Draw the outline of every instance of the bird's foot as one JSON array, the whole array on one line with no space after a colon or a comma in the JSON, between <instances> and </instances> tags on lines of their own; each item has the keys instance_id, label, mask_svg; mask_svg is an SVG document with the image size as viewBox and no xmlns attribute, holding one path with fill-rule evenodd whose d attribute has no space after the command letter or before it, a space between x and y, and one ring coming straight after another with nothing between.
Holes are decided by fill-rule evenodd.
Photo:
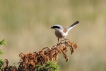
<instances>
[{"instance_id":1,"label":"bird's foot","mask_svg":"<svg viewBox=\"0 0 106 71\"><path fill-rule=\"evenodd\" d=\"M65 41L69 41L69 39L65 39Z\"/></svg>"},{"instance_id":2,"label":"bird's foot","mask_svg":"<svg viewBox=\"0 0 106 71\"><path fill-rule=\"evenodd\" d=\"M61 43L57 43L57 46L61 45L59 44Z\"/></svg>"},{"instance_id":3,"label":"bird's foot","mask_svg":"<svg viewBox=\"0 0 106 71\"><path fill-rule=\"evenodd\" d=\"M64 44L66 45L67 43L65 40Z\"/></svg>"}]
</instances>

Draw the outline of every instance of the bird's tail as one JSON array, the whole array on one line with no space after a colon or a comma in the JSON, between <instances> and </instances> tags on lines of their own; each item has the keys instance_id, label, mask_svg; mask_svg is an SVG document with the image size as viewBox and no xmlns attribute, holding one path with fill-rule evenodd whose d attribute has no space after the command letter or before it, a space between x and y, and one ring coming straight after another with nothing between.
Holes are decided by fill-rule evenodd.
<instances>
[{"instance_id":1,"label":"bird's tail","mask_svg":"<svg viewBox=\"0 0 106 71\"><path fill-rule=\"evenodd\" d=\"M79 21L75 21L71 26L67 28L67 30L68 32L79 23Z\"/></svg>"}]
</instances>

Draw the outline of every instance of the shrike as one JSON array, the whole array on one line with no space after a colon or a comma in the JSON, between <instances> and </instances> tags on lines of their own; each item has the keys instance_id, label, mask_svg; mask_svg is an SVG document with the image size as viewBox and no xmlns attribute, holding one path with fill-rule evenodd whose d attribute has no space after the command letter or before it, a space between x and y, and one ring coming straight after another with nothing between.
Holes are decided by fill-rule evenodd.
<instances>
[{"instance_id":1,"label":"shrike","mask_svg":"<svg viewBox=\"0 0 106 71\"><path fill-rule=\"evenodd\" d=\"M71 29L76 26L79 22L80 21L77 21L75 22L70 26L68 28L64 28L60 25L58 25L58 24L51 27L51 28L55 30L55 34L58 39L58 44L59 42L59 38L64 38L66 43L66 37Z\"/></svg>"}]
</instances>

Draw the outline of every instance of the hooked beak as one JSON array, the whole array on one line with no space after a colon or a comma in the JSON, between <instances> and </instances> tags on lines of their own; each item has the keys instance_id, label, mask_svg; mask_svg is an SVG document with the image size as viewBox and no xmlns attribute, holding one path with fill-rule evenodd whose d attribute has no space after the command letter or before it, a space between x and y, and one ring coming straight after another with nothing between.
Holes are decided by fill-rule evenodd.
<instances>
[{"instance_id":1,"label":"hooked beak","mask_svg":"<svg viewBox=\"0 0 106 71\"><path fill-rule=\"evenodd\" d=\"M54 29L54 26L52 26L51 29Z\"/></svg>"}]
</instances>

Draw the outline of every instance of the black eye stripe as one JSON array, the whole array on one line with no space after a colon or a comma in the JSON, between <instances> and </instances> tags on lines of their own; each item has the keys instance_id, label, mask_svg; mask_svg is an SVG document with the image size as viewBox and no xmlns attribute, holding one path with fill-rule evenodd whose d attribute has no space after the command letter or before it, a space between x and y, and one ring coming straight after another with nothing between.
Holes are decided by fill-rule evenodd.
<instances>
[{"instance_id":1,"label":"black eye stripe","mask_svg":"<svg viewBox=\"0 0 106 71\"><path fill-rule=\"evenodd\" d=\"M57 26L53 26L52 28L58 28L59 29L61 27Z\"/></svg>"}]
</instances>

